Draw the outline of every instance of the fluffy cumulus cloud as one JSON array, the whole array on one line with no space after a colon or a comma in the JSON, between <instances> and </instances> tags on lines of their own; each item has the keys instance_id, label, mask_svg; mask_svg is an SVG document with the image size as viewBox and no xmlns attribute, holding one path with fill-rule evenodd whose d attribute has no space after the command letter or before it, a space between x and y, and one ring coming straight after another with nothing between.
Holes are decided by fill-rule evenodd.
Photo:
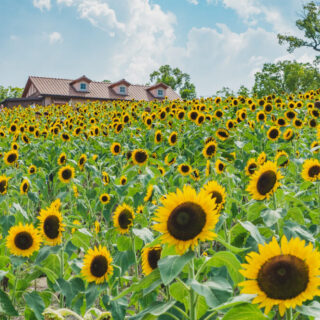
<instances>
[{"instance_id":1,"label":"fluffy cumulus cloud","mask_svg":"<svg viewBox=\"0 0 320 320\"><path fill-rule=\"evenodd\" d=\"M62 4L67 6L69 7L73 5L74 4L74 0L57 0L58 5L59 4Z\"/></svg>"},{"instance_id":2,"label":"fluffy cumulus cloud","mask_svg":"<svg viewBox=\"0 0 320 320\"><path fill-rule=\"evenodd\" d=\"M51 1L49 0L33 0L33 5L37 8L39 8L42 12L45 9L50 10L51 6Z\"/></svg>"},{"instance_id":3,"label":"fluffy cumulus cloud","mask_svg":"<svg viewBox=\"0 0 320 320\"><path fill-rule=\"evenodd\" d=\"M48 35L49 40L50 44L55 44L63 41L62 35L58 32L52 32L52 33Z\"/></svg>"}]
</instances>

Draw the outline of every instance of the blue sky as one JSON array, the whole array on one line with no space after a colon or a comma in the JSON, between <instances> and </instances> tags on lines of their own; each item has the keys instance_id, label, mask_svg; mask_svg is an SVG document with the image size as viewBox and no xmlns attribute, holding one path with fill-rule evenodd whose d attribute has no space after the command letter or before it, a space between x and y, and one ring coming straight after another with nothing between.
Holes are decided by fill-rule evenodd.
<instances>
[{"instance_id":1,"label":"blue sky","mask_svg":"<svg viewBox=\"0 0 320 320\"><path fill-rule=\"evenodd\" d=\"M76 78L84 74L96 81L107 79L114 81L124 78L133 83L146 83L149 79L148 75L160 66L166 64L179 67L190 75L197 88L197 94L208 97L224 86L237 90L241 84L251 87L254 79L254 73L261 69L263 63L287 59L311 63L316 54L310 49L299 49L293 54L288 54L284 47L279 46L276 37L277 32L298 34L294 24L303 1L299 0L64 0L0 0L0 7L0 85L10 85L23 87L29 75L65 78Z\"/></svg>"}]
</instances>

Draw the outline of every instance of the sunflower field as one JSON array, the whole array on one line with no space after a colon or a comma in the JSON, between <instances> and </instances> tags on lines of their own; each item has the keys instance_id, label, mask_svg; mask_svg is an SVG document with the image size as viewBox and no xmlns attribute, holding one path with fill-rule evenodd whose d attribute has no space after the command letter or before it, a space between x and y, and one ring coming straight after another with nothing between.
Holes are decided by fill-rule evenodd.
<instances>
[{"instance_id":1,"label":"sunflower field","mask_svg":"<svg viewBox=\"0 0 320 320\"><path fill-rule=\"evenodd\" d=\"M131 101L89 102L85 104L4 109L0 113L0 319L84 319L88 320L159 319L209 320L320 319L320 163L319 159L320 141L320 90L295 95L256 97L207 98L190 101Z\"/></svg>"}]
</instances>

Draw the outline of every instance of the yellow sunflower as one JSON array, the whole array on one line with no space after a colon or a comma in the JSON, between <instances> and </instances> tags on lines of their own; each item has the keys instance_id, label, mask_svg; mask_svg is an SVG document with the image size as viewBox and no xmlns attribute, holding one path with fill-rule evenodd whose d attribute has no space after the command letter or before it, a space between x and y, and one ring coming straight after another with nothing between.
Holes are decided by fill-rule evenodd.
<instances>
[{"instance_id":1,"label":"yellow sunflower","mask_svg":"<svg viewBox=\"0 0 320 320\"><path fill-rule=\"evenodd\" d=\"M135 215L132 207L126 204L121 204L123 205L118 205L118 206L115 211L113 217L114 227L118 229L118 231L122 234L128 233L130 229L131 226L133 226L133 221L135 217Z\"/></svg>"},{"instance_id":2,"label":"yellow sunflower","mask_svg":"<svg viewBox=\"0 0 320 320\"><path fill-rule=\"evenodd\" d=\"M185 176L189 175L192 169L190 165L185 163L181 164L178 167L178 171L179 171L181 175Z\"/></svg>"},{"instance_id":3,"label":"yellow sunflower","mask_svg":"<svg viewBox=\"0 0 320 320\"><path fill-rule=\"evenodd\" d=\"M294 134L293 130L289 128L289 129L286 130L283 134L283 138L288 141L289 141L293 138Z\"/></svg>"},{"instance_id":4,"label":"yellow sunflower","mask_svg":"<svg viewBox=\"0 0 320 320\"><path fill-rule=\"evenodd\" d=\"M222 141L224 141L229 138L229 134L228 130L221 128L216 131L216 136Z\"/></svg>"},{"instance_id":5,"label":"yellow sunflower","mask_svg":"<svg viewBox=\"0 0 320 320\"><path fill-rule=\"evenodd\" d=\"M101 203L103 204L107 204L110 200L110 198L109 194L106 193L102 193L104 194L101 194L99 198Z\"/></svg>"},{"instance_id":6,"label":"yellow sunflower","mask_svg":"<svg viewBox=\"0 0 320 320\"><path fill-rule=\"evenodd\" d=\"M274 237L269 244L259 245L259 253L253 252L249 253L246 257L247 263L242 265L243 269L239 271L248 279L238 284L242 287L241 293L257 295L252 302L259 303L259 308L264 308L267 315L274 306L278 306L281 317L288 308L295 308L307 300L312 300L314 296L320 295L320 253L314 249L311 243L306 246L305 241L298 238L292 238L289 242L284 235L281 240L281 247Z\"/></svg>"},{"instance_id":7,"label":"yellow sunflower","mask_svg":"<svg viewBox=\"0 0 320 320\"><path fill-rule=\"evenodd\" d=\"M73 179L75 175L75 171L74 168L68 165L60 168L58 173L60 181L64 183L68 183Z\"/></svg>"},{"instance_id":8,"label":"yellow sunflower","mask_svg":"<svg viewBox=\"0 0 320 320\"><path fill-rule=\"evenodd\" d=\"M110 181L110 180L109 176L107 172L102 172L102 180L104 185L108 185Z\"/></svg>"},{"instance_id":9,"label":"yellow sunflower","mask_svg":"<svg viewBox=\"0 0 320 320\"><path fill-rule=\"evenodd\" d=\"M6 239L6 245L12 255L13 254L19 256L28 257L32 255L35 251L39 250L41 242L41 237L39 234L37 229L33 227L34 226L30 224L22 225L20 222L19 225L10 227L8 235Z\"/></svg>"},{"instance_id":10,"label":"yellow sunflower","mask_svg":"<svg viewBox=\"0 0 320 320\"><path fill-rule=\"evenodd\" d=\"M307 181L315 181L320 179L320 162L316 159L308 159L304 161L303 165L302 174L301 174L303 179Z\"/></svg>"},{"instance_id":11,"label":"yellow sunflower","mask_svg":"<svg viewBox=\"0 0 320 320\"><path fill-rule=\"evenodd\" d=\"M120 180L120 184L123 186L124 185L126 185L127 181L127 177L125 176L121 176Z\"/></svg>"},{"instance_id":12,"label":"yellow sunflower","mask_svg":"<svg viewBox=\"0 0 320 320\"><path fill-rule=\"evenodd\" d=\"M82 171L84 167L87 160L87 156L84 154L82 154L79 159L78 161L78 165L81 171Z\"/></svg>"},{"instance_id":13,"label":"yellow sunflower","mask_svg":"<svg viewBox=\"0 0 320 320\"><path fill-rule=\"evenodd\" d=\"M266 161L267 157L265 152L263 150L263 153L262 151L258 157L257 161L259 165L265 164L263 163Z\"/></svg>"},{"instance_id":14,"label":"yellow sunflower","mask_svg":"<svg viewBox=\"0 0 320 320\"><path fill-rule=\"evenodd\" d=\"M112 262L112 258L109 252L106 247L98 246L100 247L94 247L93 249L89 249L87 253L85 254L83 262L83 266L81 272L82 276L89 282L95 282L96 284L100 284L108 280L108 279L113 273L113 268L111 264Z\"/></svg>"},{"instance_id":15,"label":"yellow sunflower","mask_svg":"<svg viewBox=\"0 0 320 320\"><path fill-rule=\"evenodd\" d=\"M116 142L115 142L111 145L110 149L113 155L117 155L120 154L121 150L121 144Z\"/></svg>"},{"instance_id":16,"label":"yellow sunflower","mask_svg":"<svg viewBox=\"0 0 320 320\"><path fill-rule=\"evenodd\" d=\"M23 179L23 180L20 185L20 193L23 195L27 194L30 188L30 184L28 180L27 179Z\"/></svg>"},{"instance_id":17,"label":"yellow sunflower","mask_svg":"<svg viewBox=\"0 0 320 320\"><path fill-rule=\"evenodd\" d=\"M171 147L172 146L176 144L178 139L178 135L177 132L172 132L169 137L168 140L168 141Z\"/></svg>"},{"instance_id":18,"label":"yellow sunflower","mask_svg":"<svg viewBox=\"0 0 320 320\"><path fill-rule=\"evenodd\" d=\"M158 129L155 133L154 142L157 144L161 143L163 137L162 136L162 132L159 130Z\"/></svg>"},{"instance_id":19,"label":"yellow sunflower","mask_svg":"<svg viewBox=\"0 0 320 320\"><path fill-rule=\"evenodd\" d=\"M282 168L287 167L289 163L289 156L285 151L281 150L279 151L278 151L275 157L275 160L278 166Z\"/></svg>"},{"instance_id":20,"label":"yellow sunflower","mask_svg":"<svg viewBox=\"0 0 320 320\"><path fill-rule=\"evenodd\" d=\"M61 166L66 164L67 158L66 154L64 152L59 155L61 156L59 156L57 161L58 165L59 165Z\"/></svg>"},{"instance_id":21,"label":"yellow sunflower","mask_svg":"<svg viewBox=\"0 0 320 320\"><path fill-rule=\"evenodd\" d=\"M268 199L276 190L280 185L279 180L283 178L275 163L268 160L267 162L260 166L250 178L249 184L246 190L250 193L253 199L258 200L262 200L266 198Z\"/></svg>"},{"instance_id":22,"label":"yellow sunflower","mask_svg":"<svg viewBox=\"0 0 320 320\"><path fill-rule=\"evenodd\" d=\"M147 189L146 196L144 198L144 202L148 202L152 197L153 191L153 185L151 185L153 184L149 185Z\"/></svg>"},{"instance_id":23,"label":"yellow sunflower","mask_svg":"<svg viewBox=\"0 0 320 320\"><path fill-rule=\"evenodd\" d=\"M0 177L0 194L3 195L7 193L8 183L8 182L10 178L7 177L3 175L1 176Z\"/></svg>"},{"instance_id":24,"label":"yellow sunflower","mask_svg":"<svg viewBox=\"0 0 320 320\"><path fill-rule=\"evenodd\" d=\"M218 174L221 174L224 170L226 166L226 164L220 160L218 159L215 163L215 169Z\"/></svg>"},{"instance_id":25,"label":"yellow sunflower","mask_svg":"<svg viewBox=\"0 0 320 320\"><path fill-rule=\"evenodd\" d=\"M247 162L245 169L246 173L247 176L251 176L255 172L258 167L258 163L257 162L254 158L250 158Z\"/></svg>"},{"instance_id":26,"label":"yellow sunflower","mask_svg":"<svg viewBox=\"0 0 320 320\"><path fill-rule=\"evenodd\" d=\"M141 254L142 260L142 270L145 275L149 275L152 271L158 267L158 261L160 260L161 254L161 247L159 246L154 246L152 247L147 247L142 250L142 256Z\"/></svg>"},{"instance_id":27,"label":"yellow sunflower","mask_svg":"<svg viewBox=\"0 0 320 320\"><path fill-rule=\"evenodd\" d=\"M35 174L37 171L37 167L35 165L31 165L28 169L28 172L31 176L31 174Z\"/></svg>"},{"instance_id":28,"label":"yellow sunflower","mask_svg":"<svg viewBox=\"0 0 320 320\"><path fill-rule=\"evenodd\" d=\"M271 126L267 133L267 135L268 139L272 141L277 141L279 139L280 135L280 130L275 126Z\"/></svg>"},{"instance_id":29,"label":"yellow sunflower","mask_svg":"<svg viewBox=\"0 0 320 320\"><path fill-rule=\"evenodd\" d=\"M154 230L158 231L163 234L161 238L164 243L174 246L179 254L182 254L190 247L194 248L198 243L198 241L202 241L213 240L216 235L213 231L219 218L219 214L216 208L215 200L211 198L212 197L202 190L198 195L196 192L191 186L185 185L182 191L177 189L176 193L169 193L166 197L161 199L162 205L156 212L156 217L153 219L158 223L153 226Z\"/></svg>"},{"instance_id":30,"label":"yellow sunflower","mask_svg":"<svg viewBox=\"0 0 320 320\"><path fill-rule=\"evenodd\" d=\"M214 199L216 204L219 211L223 208L226 200L226 195L225 188L219 184L215 181L209 181L203 188L204 192L205 192L213 199Z\"/></svg>"},{"instance_id":31,"label":"yellow sunflower","mask_svg":"<svg viewBox=\"0 0 320 320\"><path fill-rule=\"evenodd\" d=\"M17 161L19 157L19 155L17 151L15 150L11 150L7 152L4 155L4 162L8 165L14 165Z\"/></svg>"},{"instance_id":32,"label":"yellow sunflower","mask_svg":"<svg viewBox=\"0 0 320 320\"><path fill-rule=\"evenodd\" d=\"M217 143L214 141L210 141L212 142L207 143L204 148L202 152L205 158L209 159L213 157L216 153L217 149Z\"/></svg>"},{"instance_id":33,"label":"yellow sunflower","mask_svg":"<svg viewBox=\"0 0 320 320\"><path fill-rule=\"evenodd\" d=\"M142 166L143 165L147 162L148 158L148 155L146 151L142 149L137 149L132 152L132 159L134 163L134 164Z\"/></svg>"},{"instance_id":34,"label":"yellow sunflower","mask_svg":"<svg viewBox=\"0 0 320 320\"><path fill-rule=\"evenodd\" d=\"M46 241L48 245L54 246L62 242L62 231L64 231L64 225L62 215L59 210L60 206L60 200L58 199L51 204L47 209L41 209L40 214L38 218L40 222L40 231Z\"/></svg>"}]
</instances>

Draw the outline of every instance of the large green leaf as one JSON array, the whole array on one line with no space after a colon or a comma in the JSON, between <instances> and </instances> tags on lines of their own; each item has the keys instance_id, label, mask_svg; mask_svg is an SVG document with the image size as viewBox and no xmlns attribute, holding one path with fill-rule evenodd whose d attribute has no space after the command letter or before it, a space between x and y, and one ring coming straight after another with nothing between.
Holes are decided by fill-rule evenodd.
<instances>
[{"instance_id":1,"label":"large green leaf","mask_svg":"<svg viewBox=\"0 0 320 320\"><path fill-rule=\"evenodd\" d=\"M258 320L263 320L268 319L261 311L256 305L250 304L246 303L248 304L243 304L236 306L228 311L221 320L236 320L234 319L241 320L247 320L251 319Z\"/></svg>"},{"instance_id":2,"label":"large green leaf","mask_svg":"<svg viewBox=\"0 0 320 320\"><path fill-rule=\"evenodd\" d=\"M304 305L296 307L296 310L302 314L306 315L307 316L315 317L319 317L320 313L320 303L317 301L313 301L313 302L308 305L309 306Z\"/></svg>"},{"instance_id":3,"label":"large green leaf","mask_svg":"<svg viewBox=\"0 0 320 320\"><path fill-rule=\"evenodd\" d=\"M3 313L8 316L18 316L18 312L15 309L10 299L6 293L0 289L0 314Z\"/></svg>"},{"instance_id":4,"label":"large green leaf","mask_svg":"<svg viewBox=\"0 0 320 320\"><path fill-rule=\"evenodd\" d=\"M29 307L34 313L37 319L39 320L43 320L44 318L44 316L42 314L45 308L45 305L42 299L37 292L33 292L29 293L26 293L24 297L26 302Z\"/></svg>"},{"instance_id":5,"label":"large green leaf","mask_svg":"<svg viewBox=\"0 0 320 320\"><path fill-rule=\"evenodd\" d=\"M263 237L261 235L259 231L256 226L251 223L252 222L247 221L243 222L239 221L239 222L250 234L256 241L258 243L259 243L263 244L265 241Z\"/></svg>"}]
</instances>

